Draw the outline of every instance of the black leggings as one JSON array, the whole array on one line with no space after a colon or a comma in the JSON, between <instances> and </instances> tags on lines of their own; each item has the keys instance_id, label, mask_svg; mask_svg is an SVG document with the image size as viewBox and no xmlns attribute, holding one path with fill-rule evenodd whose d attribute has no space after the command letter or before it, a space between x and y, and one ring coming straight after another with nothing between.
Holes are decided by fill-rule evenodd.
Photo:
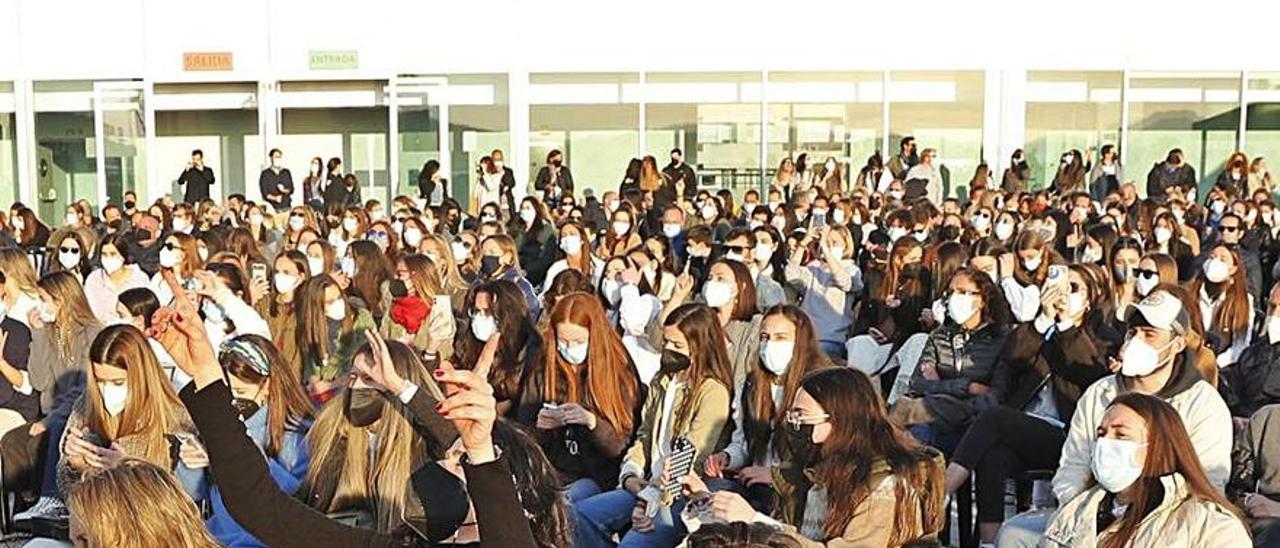
<instances>
[{"instance_id":1,"label":"black leggings","mask_svg":"<svg viewBox=\"0 0 1280 548\"><path fill-rule=\"evenodd\" d=\"M984 411L975 419L955 450L952 461L974 472L978 521L982 523L1001 523L1004 519L1005 480L1016 472L1032 469L1052 469L1057 467L1066 432L1061 428L1012 408L997 406Z\"/></svg>"}]
</instances>

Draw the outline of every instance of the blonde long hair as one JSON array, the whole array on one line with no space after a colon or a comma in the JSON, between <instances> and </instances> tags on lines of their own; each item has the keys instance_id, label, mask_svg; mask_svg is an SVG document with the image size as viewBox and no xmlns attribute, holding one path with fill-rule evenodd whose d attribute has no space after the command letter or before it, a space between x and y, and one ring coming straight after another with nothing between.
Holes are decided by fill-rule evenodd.
<instances>
[{"instance_id":1,"label":"blonde long hair","mask_svg":"<svg viewBox=\"0 0 1280 548\"><path fill-rule=\"evenodd\" d=\"M13 284L21 291L33 297L37 296L37 281L36 272L24 252L16 248L0 248L0 270L4 275L6 285Z\"/></svg>"},{"instance_id":2,"label":"blonde long hair","mask_svg":"<svg viewBox=\"0 0 1280 548\"><path fill-rule=\"evenodd\" d=\"M221 546L209 533L195 504L169 472L151 463L136 459L126 459L118 465L88 476L72 488L66 502L73 520L84 533L90 546L107 546L125 548L148 548L156 546L187 548L215 548Z\"/></svg>"},{"instance_id":3,"label":"blonde long hair","mask_svg":"<svg viewBox=\"0 0 1280 548\"><path fill-rule=\"evenodd\" d=\"M446 289L453 291L467 289L468 285L462 277L454 256L451 245L444 237L438 234L426 234L423 239L433 248L439 259L444 264L436 266L445 270L441 280Z\"/></svg>"},{"instance_id":4,"label":"blonde long hair","mask_svg":"<svg viewBox=\"0 0 1280 548\"><path fill-rule=\"evenodd\" d=\"M128 390L124 408L118 416L112 416L107 412L94 370L91 364L85 389L85 422L91 431L107 443L130 436L144 437L146 445L144 459L156 465L170 466L170 447L165 435L183 427L185 410L143 333L131 324L108 326L95 338L89 349L89 362L125 370Z\"/></svg>"},{"instance_id":5,"label":"blonde long hair","mask_svg":"<svg viewBox=\"0 0 1280 548\"><path fill-rule=\"evenodd\" d=\"M88 302L78 276L68 271L60 271L45 275L37 283L38 288L46 293L59 306L55 322L47 327L53 330L63 359L69 360L77 352L74 347L76 343L75 336L84 330L97 327L99 323Z\"/></svg>"},{"instance_id":6,"label":"blonde long hair","mask_svg":"<svg viewBox=\"0 0 1280 548\"><path fill-rule=\"evenodd\" d=\"M406 503L406 494L412 472L427 461L440 459L446 449L419 435L407 417L408 411L394 398L386 398L380 420L367 427L353 426L344 414L349 395L345 393L334 398L323 407L307 437L312 457L310 466L300 490L306 502L319 511L330 512L367 505L374 516L377 531L388 532L397 527ZM396 341L386 341L393 363L399 374L438 401L444 399L440 389L425 373L425 367L409 347ZM366 343L357 351L355 359L370 359L370 348ZM377 439L376 453L370 462L369 433Z\"/></svg>"}]
</instances>

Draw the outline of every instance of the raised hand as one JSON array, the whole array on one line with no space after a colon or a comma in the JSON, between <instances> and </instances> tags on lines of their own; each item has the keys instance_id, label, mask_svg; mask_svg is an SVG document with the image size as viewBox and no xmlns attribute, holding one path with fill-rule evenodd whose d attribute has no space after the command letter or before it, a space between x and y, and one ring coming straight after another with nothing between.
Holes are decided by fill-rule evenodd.
<instances>
[{"instance_id":1,"label":"raised hand","mask_svg":"<svg viewBox=\"0 0 1280 548\"><path fill-rule=\"evenodd\" d=\"M393 394L398 394L405 388L406 382L396 371L386 343L377 331L368 328L364 334L372 349L372 357L368 360L356 360L353 364L357 371L365 377L367 383L377 389Z\"/></svg>"},{"instance_id":2,"label":"raised hand","mask_svg":"<svg viewBox=\"0 0 1280 548\"><path fill-rule=\"evenodd\" d=\"M160 309L154 314L152 324L148 334L159 342L173 358L177 366L195 380L197 388L202 388L222 378L221 369L210 341L190 296L170 270L162 270L162 276L175 297L170 305Z\"/></svg>"},{"instance_id":3,"label":"raised hand","mask_svg":"<svg viewBox=\"0 0 1280 548\"><path fill-rule=\"evenodd\" d=\"M478 362L474 370L455 370L450 363L442 362L432 375L445 389L447 396L436 408L437 412L452 421L460 434L460 438L472 464L483 464L497 459L492 438L492 429L497 417L496 404L492 386L488 383L487 378L491 364L491 359L489 363Z\"/></svg>"}]
</instances>

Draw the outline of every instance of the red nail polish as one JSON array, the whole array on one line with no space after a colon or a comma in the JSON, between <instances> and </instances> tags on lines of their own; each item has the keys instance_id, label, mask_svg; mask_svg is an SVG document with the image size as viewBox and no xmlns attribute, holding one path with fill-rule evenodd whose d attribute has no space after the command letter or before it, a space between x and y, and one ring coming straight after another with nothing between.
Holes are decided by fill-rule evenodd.
<instances>
[{"instance_id":1,"label":"red nail polish","mask_svg":"<svg viewBox=\"0 0 1280 548\"><path fill-rule=\"evenodd\" d=\"M433 371L433 375L437 378L442 378L445 376L445 372L442 370L438 369Z\"/></svg>"}]
</instances>

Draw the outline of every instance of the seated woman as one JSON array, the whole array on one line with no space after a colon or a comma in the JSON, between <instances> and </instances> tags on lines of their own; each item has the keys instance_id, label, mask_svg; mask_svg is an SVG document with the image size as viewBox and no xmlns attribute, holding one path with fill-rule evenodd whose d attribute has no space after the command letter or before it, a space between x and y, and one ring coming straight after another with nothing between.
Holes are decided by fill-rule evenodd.
<instances>
[{"instance_id":1,"label":"seated woman","mask_svg":"<svg viewBox=\"0 0 1280 548\"><path fill-rule=\"evenodd\" d=\"M1110 403L1098 426L1090 464L1097 483L1064 504L1053 517L1044 533L1040 546L1162 546L1245 547L1253 545L1239 512L1211 483L1196 457L1196 451L1178 412L1169 404L1157 397L1138 393L1129 393L1117 397Z\"/></svg>"},{"instance_id":2,"label":"seated woman","mask_svg":"<svg viewBox=\"0 0 1280 548\"><path fill-rule=\"evenodd\" d=\"M886 365L891 355L902 347L912 335L926 330L921 321L922 311L930 309L931 278L922 266L924 248L915 239L899 239L890 251L887 263L867 277L867 293L861 304L858 319L852 328L855 335L846 342L849 365L875 377L881 373L890 374Z\"/></svg>"},{"instance_id":3,"label":"seated woman","mask_svg":"<svg viewBox=\"0 0 1280 548\"><path fill-rule=\"evenodd\" d=\"M166 469L141 459L125 459L116 465L89 476L68 494L67 504L70 514L70 540L76 546L180 546L186 548L216 548L223 546L209 534L201 520L199 509L183 491L182 487Z\"/></svg>"},{"instance_id":4,"label":"seated woman","mask_svg":"<svg viewBox=\"0 0 1280 548\"><path fill-rule=\"evenodd\" d=\"M285 362L269 339L256 335L241 335L225 341L221 346L218 357L233 397L232 404L245 426L249 436L264 453L272 477L283 492L295 492L306 473L310 460L305 438L312 421L312 407L293 369ZM212 514L208 521L209 530L223 546L262 546L261 542L242 529L229 514L216 485L211 490Z\"/></svg>"},{"instance_id":5,"label":"seated woman","mask_svg":"<svg viewBox=\"0 0 1280 548\"><path fill-rule=\"evenodd\" d=\"M522 293L515 283L499 280L480 284L473 289L467 300L465 309L467 318L455 341L455 362L471 367L484 362L489 373L489 382L493 386L499 413L511 417L520 397L521 384L527 371L532 369L535 358L540 355L543 342L532 321Z\"/></svg>"},{"instance_id":6,"label":"seated woman","mask_svg":"<svg viewBox=\"0 0 1280 548\"><path fill-rule=\"evenodd\" d=\"M615 487L623 452L632 438L643 401L644 390L617 333L608 329L590 329L606 323L599 300L590 293L573 293L563 297L550 312L550 319L543 331L543 340L555 340L555 346L547 345L537 358L524 386L516 416L521 423L536 428L540 443L563 480L570 502L578 501Z\"/></svg>"},{"instance_id":7,"label":"seated woman","mask_svg":"<svg viewBox=\"0 0 1280 548\"><path fill-rule=\"evenodd\" d=\"M145 335L133 325L114 325L103 329L89 348L90 366L83 396L76 401L60 444L62 456L57 465L57 485L64 494L87 476L118 464L123 458L139 458L173 472L187 493L195 501L204 500L206 488L204 469L207 465L207 457L197 441L195 428L150 348Z\"/></svg>"},{"instance_id":8,"label":"seated woman","mask_svg":"<svg viewBox=\"0 0 1280 548\"><path fill-rule=\"evenodd\" d=\"M756 307L757 302L754 281L749 270L742 262L719 258L709 264L699 300L714 310L726 335L734 382L732 386L735 392L739 390L749 371L754 368L759 346L759 329L761 317ZM669 312L687 300L695 282L690 275L682 275L665 312Z\"/></svg>"},{"instance_id":9,"label":"seated woman","mask_svg":"<svg viewBox=\"0 0 1280 548\"><path fill-rule=\"evenodd\" d=\"M330 275L319 275L309 279L297 288L293 305L297 321L295 337L298 363L292 363L313 400L319 403L327 402L336 395L344 374L350 371L351 357L364 329L373 328L375 323L368 310L361 309L351 312L339 284Z\"/></svg>"},{"instance_id":10,"label":"seated woman","mask_svg":"<svg viewBox=\"0 0 1280 548\"><path fill-rule=\"evenodd\" d=\"M480 273L485 281L508 281L514 283L521 292L526 302L528 312L533 319L540 315L540 304L533 286L522 271L515 241L509 236L498 234L484 239L480 247L480 258L479 265Z\"/></svg>"},{"instance_id":11,"label":"seated woman","mask_svg":"<svg viewBox=\"0 0 1280 548\"><path fill-rule=\"evenodd\" d=\"M1018 471L1056 468L1066 435L1065 428L1075 410L1076 401L1089 385L1110 373L1109 359L1115 355L1123 336L1109 327L1108 312L1100 304L1106 302L1107 280L1104 272L1096 265L1070 265L1066 283L1047 286L1042 293L1041 315L1036 320L1016 327L1007 341L1002 360L1010 377L1007 400L1003 405L989 408L979 414L960 441L947 471L948 493L955 493L975 471L980 542L993 543L1004 516L1005 480Z\"/></svg>"},{"instance_id":12,"label":"seated woman","mask_svg":"<svg viewBox=\"0 0 1280 548\"><path fill-rule=\"evenodd\" d=\"M449 359L452 355L456 325L450 296L442 286L436 266L427 256L417 253L401 256L395 263L394 275L383 296L383 308L388 313L381 323L381 334L388 339L404 342L433 361L437 358Z\"/></svg>"},{"instance_id":13,"label":"seated woman","mask_svg":"<svg viewBox=\"0 0 1280 548\"><path fill-rule=\"evenodd\" d=\"M998 302L997 289L985 273L966 268L960 270L953 276L948 289L947 306L947 320L930 334L911 378L909 393L895 403L895 413L920 441L949 453L959 441L972 418L984 409L995 405L1002 397L1006 382L998 360L1006 338L1008 320L1000 306L992 306Z\"/></svg>"},{"instance_id":14,"label":"seated woman","mask_svg":"<svg viewBox=\"0 0 1280 548\"><path fill-rule=\"evenodd\" d=\"M881 398L866 375L848 368L827 368L806 374L787 413L782 431L794 457L775 472L780 506L773 519L755 510L739 495L723 490L712 495L709 514L713 520L732 522L764 522L776 525L802 546L873 546L936 545L947 514L943 510L942 457L936 450L923 446L890 420ZM694 476L687 476L684 482L695 493L706 489Z\"/></svg>"},{"instance_id":15,"label":"seated woman","mask_svg":"<svg viewBox=\"0 0 1280 548\"><path fill-rule=\"evenodd\" d=\"M84 290L92 310L99 321L105 324L116 318L116 307L119 295L127 290L148 287L148 278L139 266L128 260L127 253L127 245L129 236L121 234L102 243L99 248L99 257L101 268L93 270L85 279Z\"/></svg>"},{"instance_id":16,"label":"seated woman","mask_svg":"<svg viewBox=\"0 0 1280 548\"><path fill-rule=\"evenodd\" d=\"M801 296L801 307L818 328L818 338L825 354L842 359L846 357L845 345L855 295L863 291L863 280L861 271L853 259L855 253L854 244L848 229L842 226L835 226L828 229L810 231L798 245L793 247L785 271L787 280ZM811 249L816 242L816 253Z\"/></svg>"},{"instance_id":17,"label":"seated woman","mask_svg":"<svg viewBox=\"0 0 1280 548\"><path fill-rule=\"evenodd\" d=\"M737 400L733 413L734 427L730 443L725 449L708 457L704 471L707 477L720 480L711 482L713 488L724 488L745 494L754 507L767 514L773 509L775 499L771 469L791 457L785 438L774 435L783 431L785 411L791 407L801 380L808 372L830 366L832 362L819 348L811 320L795 305L778 305L765 312L759 332L760 350L740 392L735 395Z\"/></svg>"},{"instance_id":18,"label":"seated woman","mask_svg":"<svg viewBox=\"0 0 1280 548\"><path fill-rule=\"evenodd\" d=\"M664 346L660 373L650 386L636 440L625 454L618 483L621 487L580 501L574 506L577 515L574 547L610 546L613 534L621 534L621 546L672 546L684 536L684 527L678 517L684 504L683 499L670 501L661 493L674 484L675 478L662 479L668 456L672 454L674 440L681 436L694 446L696 454L692 469L699 470L715 448L729 419L732 376L723 333L716 312L702 304L686 304L676 309L664 322ZM647 501L653 501L654 513L649 513Z\"/></svg>"}]
</instances>

